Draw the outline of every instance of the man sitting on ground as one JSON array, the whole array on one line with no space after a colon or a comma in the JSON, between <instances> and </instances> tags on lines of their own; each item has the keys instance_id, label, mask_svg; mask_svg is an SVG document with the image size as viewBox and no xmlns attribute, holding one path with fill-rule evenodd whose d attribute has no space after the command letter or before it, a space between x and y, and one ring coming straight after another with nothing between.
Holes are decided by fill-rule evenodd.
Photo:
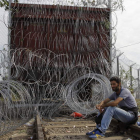
<instances>
[{"instance_id":1,"label":"man sitting on ground","mask_svg":"<svg viewBox=\"0 0 140 140\"><path fill-rule=\"evenodd\" d=\"M89 137L90 138L104 137L105 133L109 126L111 122L112 118L114 118L126 124L131 122L134 123L137 121L138 117L137 118L138 111L137 104L135 100L135 99L131 93L128 89L124 88L121 87L121 82L120 78L116 77L112 77L110 80L111 85L112 89L114 92L110 97L104 100L99 104L96 105L96 107L99 111L99 112L98 116L102 114L103 114L103 117L101 119L101 123L96 126L97 128L91 132L86 133ZM111 100L115 100L111 102L110 102ZM120 107L117 107L118 106Z\"/></svg>"}]
</instances>

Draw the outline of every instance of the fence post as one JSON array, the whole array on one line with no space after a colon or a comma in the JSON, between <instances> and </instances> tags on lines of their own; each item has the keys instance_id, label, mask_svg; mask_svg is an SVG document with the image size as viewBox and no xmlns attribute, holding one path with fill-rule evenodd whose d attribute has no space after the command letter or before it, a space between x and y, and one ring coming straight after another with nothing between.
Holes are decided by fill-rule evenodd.
<instances>
[{"instance_id":1,"label":"fence post","mask_svg":"<svg viewBox=\"0 0 140 140\"><path fill-rule=\"evenodd\" d=\"M9 83L11 78L11 62L10 64L11 58L10 50L11 48L11 6L12 0L9 0L9 13L8 26L8 55L7 53L8 57L8 62L9 60L8 65L8 94L10 95L11 94L10 91L10 87ZM11 98L10 99L11 101Z\"/></svg>"},{"instance_id":2,"label":"fence post","mask_svg":"<svg viewBox=\"0 0 140 140\"><path fill-rule=\"evenodd\" d=\"M124 52L120 54L117 56L117 75L119 78L119 58Z\"/></svg>"},{"instance_id":3,"label":"fence post","mask_svg":"<svg viewBox=\"0 0 140 140\"><path fill-rule=\"evenodd\" d=\"M132 89L133 88L132 79L132 66L133 66L137 63L135 63L131 65L130 68L130 88Z\"/></svg>"},{"instance_id":4,"label":"fence post","mask_svg":"<svg viewBox=\"0 0 140 140\"><path fill-rule=\"evenodd\" d=\"M112 76L113 72L112 68L113 70L112 65L112 15L111 2L113 1L109 0L109 4L108 7L110 10L109 16L110 30L110 61L111 71L110 78Z\"/></svg>"},{"instance_id":5,"label":"fence post","mask_svg":"<svg viewBox=\"0 0 140 140\"><path fill-rule=\"evenodd\" d=\"M140 82L139 77L139 71L140 69L137 70L138 73L138 99L140 95L139 96L140 92L139 91L140 87L140 83L139 82Z\"/></svg>"}]
</instances>

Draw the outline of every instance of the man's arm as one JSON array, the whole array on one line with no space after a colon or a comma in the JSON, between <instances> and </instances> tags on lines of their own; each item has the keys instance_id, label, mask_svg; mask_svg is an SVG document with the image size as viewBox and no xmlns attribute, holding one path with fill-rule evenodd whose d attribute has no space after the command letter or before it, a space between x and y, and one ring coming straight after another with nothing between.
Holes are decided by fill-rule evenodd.
<instances>
[{"instance_id":1,"label":"man's arm","mask_svg":"<svg viewBox=\"0 0 140 140\"><path fill-rule=\"evenodd\" d=\"M108 98L104 100L101 102L101 103L96 105L96 107L101 113L103 108L101 107L103 106L109 102L112 101Z\"/></svg>"},{"instance_id":2,"label":"man's arm","mask_svg":"<svg viewBox=\"0 0 140 140\"><path fill-rule=\"evenodd\" d=\"M99 104L100 106L106 104L111 101L108 97L107 99L104 100Z\"/></svg>"},{"instance_id":3,"label":"man's arm","mask_svg":"<svg viewBox=\"0 0 140 140\"><path fill-rule=\"evenodd\" d=\"M113 106L112 107L119 105L117 104L123 100L123 98L122 97L118 97L116 100L105 104L102 104L101 107L103 109L105 107Z\"/></svg>"}]
</instances>

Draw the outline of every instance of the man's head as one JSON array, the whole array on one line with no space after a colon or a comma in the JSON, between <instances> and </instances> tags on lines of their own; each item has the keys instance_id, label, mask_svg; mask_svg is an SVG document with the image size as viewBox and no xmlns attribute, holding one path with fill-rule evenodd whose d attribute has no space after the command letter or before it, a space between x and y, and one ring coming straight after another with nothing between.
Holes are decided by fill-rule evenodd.
<instances>
[{"instance_id":1,"label":"man's head","mask_svg":"<svg viewBox=\"0 0 140 140\"><path fill-rule=\"evenodd\" d=\"M111 86L113 91L118 92L121 88L121 79L119 77L115 76L110 79Z\"/></svg>"}]
</instances>

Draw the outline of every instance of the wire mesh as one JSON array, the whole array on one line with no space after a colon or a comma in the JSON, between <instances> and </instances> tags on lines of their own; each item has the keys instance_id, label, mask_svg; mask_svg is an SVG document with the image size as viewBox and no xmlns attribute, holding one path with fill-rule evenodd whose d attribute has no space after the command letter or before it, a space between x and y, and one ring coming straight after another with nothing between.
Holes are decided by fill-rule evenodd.
<instances>
[{"instance_id":1,"label":"wire mesh","mask_svg":"<svg viewBox=\"0 0 140 140\"><path fill-rule=\"evenodd\" d=\"M116 39L114 34L113 42L111 42L111 31L115 29L115 23L111 24L111 13L118 9L123 9L122 0L115 0L111 1L109 0L77 1L73 0L69 1L55 1L49 0L45 1L27 0L21 0L17 3L12 2L9 6L9 13L5 12L2 16L1 22L7 29L6 34L7 32L8 38L4 37L2 44L4 50L0 51L0 70L1 74L0 89L1 114L0 119L1 123L0 128L0 136L16 128L31 119L38 111L43 118L45 116L51 119L56 115L61 114L62 110L69 112L76 111L85 115L88 115L97 111L94 104L98 103L109 95L111 91L110 85L108 79L111 73L110 48L114 48L115 41ZM9 42L5 43L7 39ZM7 21L6 16L9 20Z\"/></svg>"},{"instance_id":2,"label":"wire mesh","mask_svg":"<svg viewBox=\"0 0 140 140\"><path fill-rule=\"evenodd\" d=\"M139 99L140 98L139 94L140 95L139 89L140 87L140 79L139 75L140 65L139 65L134 62L130 60L123 54L122 53L121 51L114 49L113 54L112 63L113 61L113 73L114 75L118 75L119 72L119 77L120 77L122 82L122 86L129 89L136 99ZM117 56L118 58L118 64L117 61Z\"/></svg>"}]
</instances>

